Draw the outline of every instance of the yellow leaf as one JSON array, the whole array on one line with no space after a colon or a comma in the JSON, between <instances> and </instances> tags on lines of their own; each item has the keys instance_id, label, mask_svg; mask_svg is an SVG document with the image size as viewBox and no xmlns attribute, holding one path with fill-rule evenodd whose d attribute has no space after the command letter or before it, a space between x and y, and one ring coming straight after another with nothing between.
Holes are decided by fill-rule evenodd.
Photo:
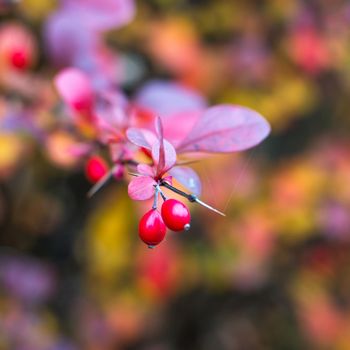
<instances>
[{"instance_id":1,"label":"yellow leaf","mask_svg":"<svg viewBox=\"0 0 350 350\"><path fill-rule=\"evenodd\" d=\"M10 134L0 134L0 173L2 174L10 172L17 163L22 153L23 149L23 145L20 140L16 135L8 133Z\"/></svg>"},{"instance_id":2,"label":"yellow leaf","mask_svg":"<svg viewBox=\"0 0 350 350\"><path fill-rule=\"evenodd\" d=\"M86 234L86 254L88 273L96 283L96 279L101 282L111 283L116 281L122 271L128 267L133 262L132 243L137 236L137 231L134 224L132 203L127 194L125 189L120 189L115 191L111 191L92 215L87 223Z\"/></svg>"}]
</instances>

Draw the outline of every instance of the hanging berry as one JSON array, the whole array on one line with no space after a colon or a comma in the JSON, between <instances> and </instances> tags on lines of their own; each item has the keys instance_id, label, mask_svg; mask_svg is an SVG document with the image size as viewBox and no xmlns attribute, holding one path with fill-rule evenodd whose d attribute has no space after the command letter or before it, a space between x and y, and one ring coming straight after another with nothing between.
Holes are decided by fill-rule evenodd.
<instances>
[{"instance_id":1,"label":"hanging berry","mask_svg":"<svg viewBox=\"0 0 350 350\"><path fill-rule=\"evenodd\" d=\"M187 230L190 228L190 222L191 218L189 210L185 204L175 199L166 199L162 205L161 211L161 215L165 223L168 228L174 231L178 231Z\"/></svg>"},{"instance_id":2,"label":"hanging berry","mask_svg":"<svg viewBox=\"0 0 350 350\"><path fill-rule=\"evenodd\" d=\"M156 245L157 245L164 239L166 232L166 227L162 218L160 214L156 209L153 208L147 212L141 219L139 225L139 236L141 240L145 243L151 248Z\"/></svg>"}]
</instances>

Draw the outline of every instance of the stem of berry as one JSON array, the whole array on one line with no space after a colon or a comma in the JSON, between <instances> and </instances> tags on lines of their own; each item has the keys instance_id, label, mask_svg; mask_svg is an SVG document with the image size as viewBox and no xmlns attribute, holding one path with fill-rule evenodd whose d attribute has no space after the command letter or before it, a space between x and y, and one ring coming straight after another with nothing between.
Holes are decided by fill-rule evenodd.
<instances>
[{"instance_id":1,"label":"stem of berry","mask_svg":"<svg viewBox=\"0 0 350 350\"><path fill-rule=\"evenodd\" d=\"M158 195L160 191L159 185L155 185L155 188L154 199L152 207L153 209L157 209L158 205Z\"/></svg>"},{"instance_id":2,"label":"stem of berry","mask_svg":"<svg viewBox=\"0 0 350 350\"><path fill-rule=\"evenodd\" d=\"M184 197L189 201L191 202L195 202L205 207L210 210L215 212L220 215L225 216L227 216L225 214L218 210L214 208L202 201L195 195L186 193L174 187L165 181L161 181L159 185L169 189L170 190Z\"/></svg>"},{"instance_id":3,"label":"stem of berry","mask_svg":"<svg viewBox=\"0 0 350 350\"><path fill-rule=\"evenodd\" d=\"M160 188L159 186L159 192L164 202L165 201L167 200L167 198L163 192Z\"/></svg>"}]
</instances>

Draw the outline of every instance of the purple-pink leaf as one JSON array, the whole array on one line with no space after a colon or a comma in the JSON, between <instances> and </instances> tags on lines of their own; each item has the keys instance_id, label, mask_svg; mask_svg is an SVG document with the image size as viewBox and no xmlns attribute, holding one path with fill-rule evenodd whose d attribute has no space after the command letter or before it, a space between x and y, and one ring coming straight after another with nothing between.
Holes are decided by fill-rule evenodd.
<instances>
[{"instance_id":1,"label":"purple-pink leaf","mask_svg":"<svg viewBox=\"0 0 350 350\"><path fill-rule=\"evenodd\" d=\"M156 183L151 177L145 176L140 176L133 179L132 179L128 186L128 193L131 199L136 200L147 200L151 198L153 196L154 192L154 186Z\"/></svg>"},{"instance_id":2,"label":"purple-pink leaf","mask_svg":"<svg viewBox=\"0 0 350 350\"><path fill-rule=\"evenodd\" d=\"M90 79L95 86L100 88L110 86L111 82L116 82L115 72L119 63L116 59L114 54L105 43L100 31L94 29L94 25L86 20L83 14L85 10L80 11L74 6L69 6L62 3L58 10L49 16L45 24L44 32L45 48L48 56L55 65L60 67L71 66L79 68L88 73ZM77 2L77 0L72 0L71 2Z\"/></svg>"},{"instance_id":3,"label":"purple-pink leaf","mask_svg":"<svg viewBox=\"0 0 350 350\"><path fill-rule=\"evenodd\" d=\"M228 153L247 149L256 145L262 141L270 133L270 127L267 121L258 113L248 108L234 105L218 105L207 109L199 119L185 139L181 141L177 148L177 152L209 152Z\"/></svg>"},{"instance_id":4,"label":"purple-pink leaf","mask_svg":"<svg viewBox=\"0 0 350 350\"><path fill-rule=\"evenodd\" d=\"M93 52L98 40L98 35L86 29L84 23L79 16L77 16L75 12L67 11L63 7L49 16L45 24L44 33L45 47L48 54L55 64L59 66L65 66L74 64L79 53L90 54Z\"/></svg>"},{"instance_id":5,"label":"purple-pink leaf","mask_svg":"<svg viewBox=\"0 0 350 350\"><path fill-rule=\"evenodd\" d=\"M64 9L76 14L77 17L81 18L86 26L93 31L103 31L120 27L131 21L135 13L135 5L133 0L64 0Z\"/></svg>"},{"instance_id":6,"label":"purple-pink leaf","mask_svg":"<svg viewBox=\"0 0 350 350\"><path fill-rule=\"evenodd\" d=\"M202 188L200 179L196 172L191 168L187 167L173 167L169 172L179 183L185 187L192 193L198 196L201 194L201 190Z\"/></svg>"},{"instance_id":7,"label":"purple-pink leaf","mask_svg":"<svg viewBox=\"0 0 350 350\"><path fill-rule=\"evenodd\" d=\"M93 107L94 99L94 93L92 88L91 83L87 75L78 69L74 68L66 68L56 75L54 79L54 83L57 90L60 95L65 102L73 109L79 112L86 113L90 113Z\"/></svg>"},{"instance_id":8,"label":"purple-pink leaf","mask_svg":"<svg viewBox=\"0 0 350 350\"><path fill-rule=\"evenodd\" d=\"M157 116L155 120L155 129L158 136L158 138L161 142L162 141L164 136L163 135L163 127L162 122L159 116Z\"/></svg>"},{"instance_id":9,"label":"purple-pink leaf","mask_svg":"<svg viewBox=\"0 0 350 350\"><path fill-rule=\"evenodd\" d=\"M176 162L176 152L174 147L168 141L164 139L163 141L164 157L164 164L161 164L161 166L158 166L160 163L160 141L157 140L153 145L152 150L152 156L153 160L157 165L157 175L161 175L163 174L171 168L173 167Z\"/></svg>"},{"instance_id":10,"label":"purple-pink leaf","mask_svg":"<svg viewBox=\"0 0 350 350\"><path fill-rule=\"evenodd\" d=\"M156 131L158 136L158 148L159 146L158 154L158 158L154 158L157 160L157 174L161 174L166 167L165 164L165 156L164 145L163 132L163 128L161 120L159 117L156 117L155 124ZM152 150L152 155L153 153L153 148Z\"/></svg>"},{"instance_id":11,"label":"purple-pink leaf","mask_svg":"<svg viewBox=\"0 0 350 350\"><path fill-rule=\"evenodd\" d=\"M130 128L126 131L126 135L129 141L134 144L140 147L142 147L150 150L152 149L152 145L157 141L157 139L156 135L152 132L146 129L136 128Z\"/></svg>"},{"instance_id":12,"label":"purple-pink leaf","mask_svg":"<svg viewBox=\"0 0 350 350\"><path fill-rule=\"evenodd\" d=\"M152 167L146 164L140 164L138 165L137 166L137 172L142 175L147 176L153 177L155 175Z\"/></svg>"},{"instance_id":13,"label":"purple-pink leaf","mask_svg":"<svg viewBox=\"0 0 350 350\"><path fill-rule=\"evenodd\" d=\"M135 100L136 104L141 107L151 110L164 119L173 114L196 111L205 109L207 105L205 99L196 92L178 84L168 82L159 80L155 80L148 83L141 88Z\"/></svg>"},{"instance_id":14,"label":"purple-pink leaf","mask_svg":"<svg viewBox=\"0 0 350 350\"><path fill-rule=\"evenodd\" d=\"M186 137L197 121L202 114L204 112L199 110L192 112L187 112L175 114L166 118L162 118L162 121L164 133L164 137L172 143L175 147Z\"/></svg>"}]
</instances>

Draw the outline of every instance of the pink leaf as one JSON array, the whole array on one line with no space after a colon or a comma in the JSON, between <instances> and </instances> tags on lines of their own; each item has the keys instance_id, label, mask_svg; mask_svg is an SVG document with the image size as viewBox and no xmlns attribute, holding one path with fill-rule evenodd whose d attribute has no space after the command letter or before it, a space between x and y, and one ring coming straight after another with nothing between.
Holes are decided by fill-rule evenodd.
<instances>
[{"instance_id":1,"label":"pink leaf","mask_svg":"<svg viewBox=\"0 0 350 350\"><path fill-rule=\"evenodd\" d=\"M94 93L92 88L91 83L87 75L81 71L75 68L66 68L56 75L54 82L56 88L58 92L64 101L73 109L78 112L83 113L91 113L93 107L94 97Z\"/></svg>"},{"instance_id":2,"label":"pink leaf","mask_svg":"<svg viewBox=\"0 0 350 350\"><path fill-rule=\"evenodd\" d=\"M99 139L102 143L106 144L119 142L124 139L124 135L123 134L120 130L120 128L115 127L107 121L103 119L96 115L96 119L95 124L97 126L99 133Z\"/></svg>"},{"instance_id":3,"label":"pink leaf","mask_svg":"<svg viewBox=\"0 0 350 350\"><path fill-rule=\"evenodd\" d=\"M178 152L209 152L228 153L247 149L256 145L262 141L270 133L270 127L267 121L259 114L249 108L231 105L220 105L208 108L198 120L189 134L180 144L177 148Z\"/></svg>"},{"instance_id":4,"label":"pink leaf","mask_svg":"<svg viewBox=\"0 0 350 350\"><path fill-rule=\"evenodd\" d=\"M138 106L150 110L154 112L164 119L169 116L174 114L191 112L194 111L206 109L206 100L195 91L179 84L158 80L154 80L144 85L138 93L135 101Z\"/></svg>"},{"instance_id":5,"label":"pink leaf","mask_svg":"<svg viewBox=\"0 0 350 350\"><path fill-rule=\"evenodd\" d=\"M154 186L156 183L151 177L141 176L137 177L136 177L129 183L128 188L128 193L131 199L136 200L145 200L149 199L153 196L154 192Z\"/></svg>"},{"instance_id":6,"label":"pink leaf","mask_svg":"<svg viewBox=\"0 0 350 350\"><path fill-rule=\"evenodd\" d=\"M163 128L164 132L164 137L172 143L176 147L189 133L201 115L202 115L203 111L200 110L192 112L185 112L174 114L168 117L162 119Z\"/></svg>"},{"instance_id":7,"label":"pink leaf","mask_svg":"<svg viewBox=\"0 0 350 350\"><path fill-rule=\"evenodd\" d=\"M162 179L163 182L167 182L168 184L172 185L172 183L173 177L171 176L166 176L162 178Z\"/></svg>"},{"instance_id":8,"label":"pink leaf","mask_svg":"<svg viewBox=\"0 0 350 350\"><path fill-rule=\"evenodd\" d=\"M98 39L98 35L85 28L86 26L82 19L74 12L68 11L63 8L52 13L47 19L43 31L46 50L51 60L55 64L59 66L65 66L74 64L77 57L80 53L84 53L85 55L89 52L91 55Z\"/></svg>"},{"instance_id":9,"label":"pink leaf","mask_svg":"<svg viewBox=\"0 0 350 350\"><path fill-rule=\"evenodd\" d=\"M164 136L163 135L163 130L162 119L161 121L160 117L156 117L155 122L155 129L157 133L158 137L159 140L162 141Z\"/></svg>"},{"instance_id":10,"label":"pink leaf","mask_svg":"<svg viewBox=\"0 0 350 350\"><path fill-rule=\"evenodd\" d=\"M158 116L155 121L155 126L158 137L159 142L158 145L159 148L158 152L158 156L159 157L155 158L157 163L157 174L163 173L162 172L164 168L165 170L165 156L164 145L163 132L163 128L161 120ZM153 153L153 147L152 149L152 155Z\"/></svg>"},{"instance_id":11,"label":"pink leaf","mask_svg":"<svg viewBox=\"0 0 350 350\"><path fill-rule=\"evenodd\" d=\"M81 18L86 27L94 31L105 31L114 28L118 28L130 22L135 14L135 5L133 0L65 0L64 2L65 10L74 13L77 17Z\"/></svg>"},{"instance_id":12,"label":"pink leaf","mask_svg":"<svg viewBox=\"0 0 350 350\"><path fill-rule=\"evenodd\" d=\"M173 167L169 172L178 182L188 189L192 193L199 196L201 193L201 182L199 177L196 172L192 169L188 167Z\"/></svg>"},{"instance_id":13,"label":"pink leaf","mask_svg":"<svg viewBox=\"0 0 350 350\"><path fill-rule=\"evenodd\" d=\"M141 164L137 165L137 172L142 175L147 176L153 177L154 175L154 171L152 167L146 164Z\"/></svg>"},{"instance_id":14,"label":"pink leaf","mask_svg":"<svg viewBox=\"0 0 350 350\"><path fill-rule=\"evenodd\" d=\"M142 147L150 150L152 149L152 145L157 141L157 139L156 135L152 132L148 130L139 128L130 128L126 131L126 135L129 141L134 144L140 147Z\"/></svg>"},{"instance_id":15,"label":"pink leaf","mask_svg":"<svg viewBox=\"0 0 350 350\"><path fill-rule=\"evenodd\" d=\"M171 168L173 167L176 161L176 153L175 149L167 140L163 140L164 150L164 165L161 164L161 166L157 167L157 175L161 175L163 174ZM159 161L160 155L159 156L160 146L159 141L157 141L153 144L152 151L152 157L155 164L159 165Z\"/></svg>"}]
</instances>

